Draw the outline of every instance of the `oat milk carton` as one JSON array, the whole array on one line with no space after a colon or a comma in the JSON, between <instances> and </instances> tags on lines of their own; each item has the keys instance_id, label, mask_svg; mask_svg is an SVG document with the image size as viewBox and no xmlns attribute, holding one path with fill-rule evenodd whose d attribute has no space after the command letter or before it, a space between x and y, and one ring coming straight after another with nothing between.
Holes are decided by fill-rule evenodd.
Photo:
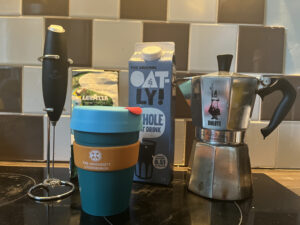
<instances>
[{"instance_id":1,"label":"oat milk carton","mask_svg":"<svg viewBox=\"0 0 300 225\"><path fill-rule=\"evenodd\" d=\"M173 116L174 110L174 102L172 100L175 95L172 85L173 75L175 73L174 58L175 43L171 42L147 42L145 43L137 43L135 47L135 51L129 61L129 106L137 106L143 108L143 116L142 114L143 126L140 135L140 146L139 157L134 176L135 181L168 185L172 179L174 152L174 120Z\"/></svg>"}]
</instances>

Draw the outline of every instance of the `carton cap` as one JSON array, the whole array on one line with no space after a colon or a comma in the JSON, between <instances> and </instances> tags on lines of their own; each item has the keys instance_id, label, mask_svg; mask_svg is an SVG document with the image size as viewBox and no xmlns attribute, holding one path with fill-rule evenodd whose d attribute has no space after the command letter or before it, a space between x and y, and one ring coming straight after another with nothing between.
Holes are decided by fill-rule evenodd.
<instances>
[{"instance_id":1,"label":"carton cap","mask_svg":"<svg viewBox=\"0 0 300 225\"><path fill-rule=\"evenodd\" d=\"M160 58L162 54L162 50L161 47L157 46L149 46L147 47L146 47L142 49L142 53L144 60L149 61L151 61L156 60Z\"/></svg>"}]
</instances>

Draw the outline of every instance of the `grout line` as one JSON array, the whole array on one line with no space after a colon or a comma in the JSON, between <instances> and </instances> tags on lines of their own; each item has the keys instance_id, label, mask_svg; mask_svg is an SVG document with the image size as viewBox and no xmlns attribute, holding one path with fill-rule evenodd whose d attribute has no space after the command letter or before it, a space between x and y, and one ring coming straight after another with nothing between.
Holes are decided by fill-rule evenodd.
<instances>
[{"instance_id":1,"label":"grout line","mask_svg":"<svg viewBox=\"0 0 300 225\"><path fill-rule=\"evenodd\" d=\"M70 8L71 2L70 4L71 0L68 0L68 16L70 16Z\"/></svg>"},{"instance_id":2,"label":"grout line","mask_svg":"<svg viewBox=\"0 0 300 225\"><path fill-rule=\"evenodd\" d=\"M0 166L15 167L46 167L46 163L44 162L20 162L4 161L0 161ZM55 164L55 168L69 168L69 163L63 162L56 162Z\"/></svg>"},{"instance_id":3,"label":"grout line","mask_svg":"<svg viewBox=\"0 0 300 225\"><path fill-rule=\"evenodd\" d=\"M23 16L23 0L19 0L20 4L20 16Z\"/></svg>"},{"instance_id":4,"label":"grout line","mask_svg":"<svg viewBox=\"0 0 300 225\"><path fill-rule=\"evenodd\" d=\"M32 162L8 161L0 161L0 166L7 166L26 167L46 167L46 162ZM265 174L272 173L285 173L289 172L296 173L300 173L300 169L287 169L279 168L281 169L273 168L252 168L252 173L267 173ZM67 162L55 162L55 167L58 168L69 168L69 163ZM175 171L187 171L188 169L188 167L180 166L174 166L173 169Z\"/></svg>"},{"instance_id":5,"label":"grout line","mask_svg":"<svg viewBox=\"0 0 300 225\"><path fill-rule=\"evenodd\" d=\"M121 17L121 0L118 0L118 7L117 5L118 9L116 10L118 10L118 14L117 19L120 19Z\"/></svg>"},{"instance_id":6,"label":"grout line","mask_svg":"<svg viewBox=\"0 0 300 225\"><path fill-rule=\"evenodd\" d=\"M277 133L276 145L275 152L274 167L274 168L278 168L279 160L278 155L279 157L279 146L280 132L280 128L282 125L282 124L281 122L277 128L276 127Z\"/></svg>"},{"instance_id":7,"label":"grout line","mask_svg":"<svg viewBox=\"0 0 300 225\"><path fill-rule=\"evenodd\" d=\"M259 100L259 103L258 112L259 110L258 115L258 121L261 121L262 105L262 101L260 97L257 98L259 98L258 102Z\"/></svg>"},{"instance_id":8,"label":"grout line","mask_svg":"<svg viewBox=\"0 0 300 225\"><path fill-rule=\"evenodd\" d=\"M188 130L187 123L187 122L184 118L183 122L184 120L184 137L183 141L184 140L183 152L182 159L184 165L186 161L186 157L187 147L186 149L187 145L186 147L187 143L187 128Z\"/></svg>"},{"instance_id":9,"label":"grout line","mask_svg":"<svg viewBox=\"0 0 300 225\"><path fill-rule=\"evenodd\" d=\"M237 24L237 31L236 44L235 59L234 71L235 73L239 72L237 71L238 67L238 54L239 40L240 30L240 26L241 25Z\"/></svg>"},{"instance_id":10,"label":"grout line","mask_svg":"<svg viewBox=\"0 0 300 225\"><path fill-rule=\"evenodd\" d=\"M46 114L44 113L31 113L15 112L0 112L0 115L10 115L25 116L43 116Z\"/></svg>"},{"instance_id":11,"label":"grout line","mask_svg":"<svg viewBox=\"0 0 300 225\"><path fill-rule=\"evenodd\" d=\"M218 12L219 14L219 6L220 2L218 1L216 1L216 7L215 11L216 9L215 22L218 23L219 16Z\"/></svg>"},{"instance_id":12,"label":"grout line","mask_svg":"<svg viewBox=\"0 0 300 225\"><path fill-rule=\"evenodd\" d=\"M21 101L20 106L21 104L21 112L24 113L24 97L23 99L24 93L24 79L25 81L24 74L24 65L22 65L21 68L21 73L20 77L21 83L20 87L21 91L20 92L20 96L21 100L19 101Z\"/></svg>"},{"instance_id":13,"label":"grout line","mask_svg":"<svg viewBox=\"0 0 300 225\"><path fill-rule=\"evenodd\" d=\"M263 26L266 26L267 22L266 24L267 20L267 9L268 5L267 0L265 0L264 3L264 15L263 22Z\"/></svg>"},{"instance_id":14,"label":"grout line","mask_svg":"<svg viewBox=\"0 0 300 225\"><path fill-rule=\"evenodd\" d=\"M189 72L191 65L191 47L192 31L192 25L190 22L189 27L189 34L188 32L189 37L188 42L189 40L188 47L187 62L187 68L186 68Z\"/></svg>"},{"instance_id":15,"label":"grout line","mask_svg":"<svg viewBox=\"0 0 300 225\"><path fill-rule=\"evenodd\" d=\"M188 167L177 166L173 166L173 171L187 171L188 169Z\"/></svg>"}]
</instances>

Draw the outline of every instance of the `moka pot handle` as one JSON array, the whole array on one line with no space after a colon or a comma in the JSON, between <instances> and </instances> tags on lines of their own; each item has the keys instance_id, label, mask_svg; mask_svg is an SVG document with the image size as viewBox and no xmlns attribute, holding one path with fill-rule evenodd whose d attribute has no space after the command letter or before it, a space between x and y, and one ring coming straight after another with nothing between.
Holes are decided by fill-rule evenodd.
<instances>
[{"instance_id":1,"label":"moka pot handle","mask_svg":"<svg viewBox=\"0 0 300 225\"><path fill-rule=\"evenodd\" d=\"M265 78L270 79L271 83L272 84L264 88L257 90L257 94L261 97L262 100L264 100L264 97L278 90L282 92L283 96L280 102L276 108L273 114L269 123L266 127L261 129L261 133L265 139L269 134L271 134L276 127L280 124L290 110L295 100L296 96L296 91L293 87L286 79L279 77L273 77L263 76L263 78Z\"/></svg>"}]
</instances>

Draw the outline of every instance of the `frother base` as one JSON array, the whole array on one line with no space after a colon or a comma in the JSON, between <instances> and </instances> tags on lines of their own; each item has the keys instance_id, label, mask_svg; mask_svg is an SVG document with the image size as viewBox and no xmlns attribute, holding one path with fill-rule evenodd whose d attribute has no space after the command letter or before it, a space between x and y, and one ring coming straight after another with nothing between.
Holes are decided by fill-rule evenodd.
<instances>
[{"instance_id":1,"label":"frother base","mask_svg":"<svg viewBox=\"0 0 300 225\"><path fill-rule=\"evenodd\" d=\"M28 196L32 199L36 200L37 201L50 201L62 199L71 195L75 190L75 188L74 184L68 181L62 181L58 179L54 178L48 178L43 181L43 183L38 184L30 188L28 192ZM60 187L62 186L69 186L71 189L60 194L48 196L40 196L33 194L34 190L40 189L44 189L48 191L49 191L50 187L52 190Z\"/></svg>"}]
</instances>

